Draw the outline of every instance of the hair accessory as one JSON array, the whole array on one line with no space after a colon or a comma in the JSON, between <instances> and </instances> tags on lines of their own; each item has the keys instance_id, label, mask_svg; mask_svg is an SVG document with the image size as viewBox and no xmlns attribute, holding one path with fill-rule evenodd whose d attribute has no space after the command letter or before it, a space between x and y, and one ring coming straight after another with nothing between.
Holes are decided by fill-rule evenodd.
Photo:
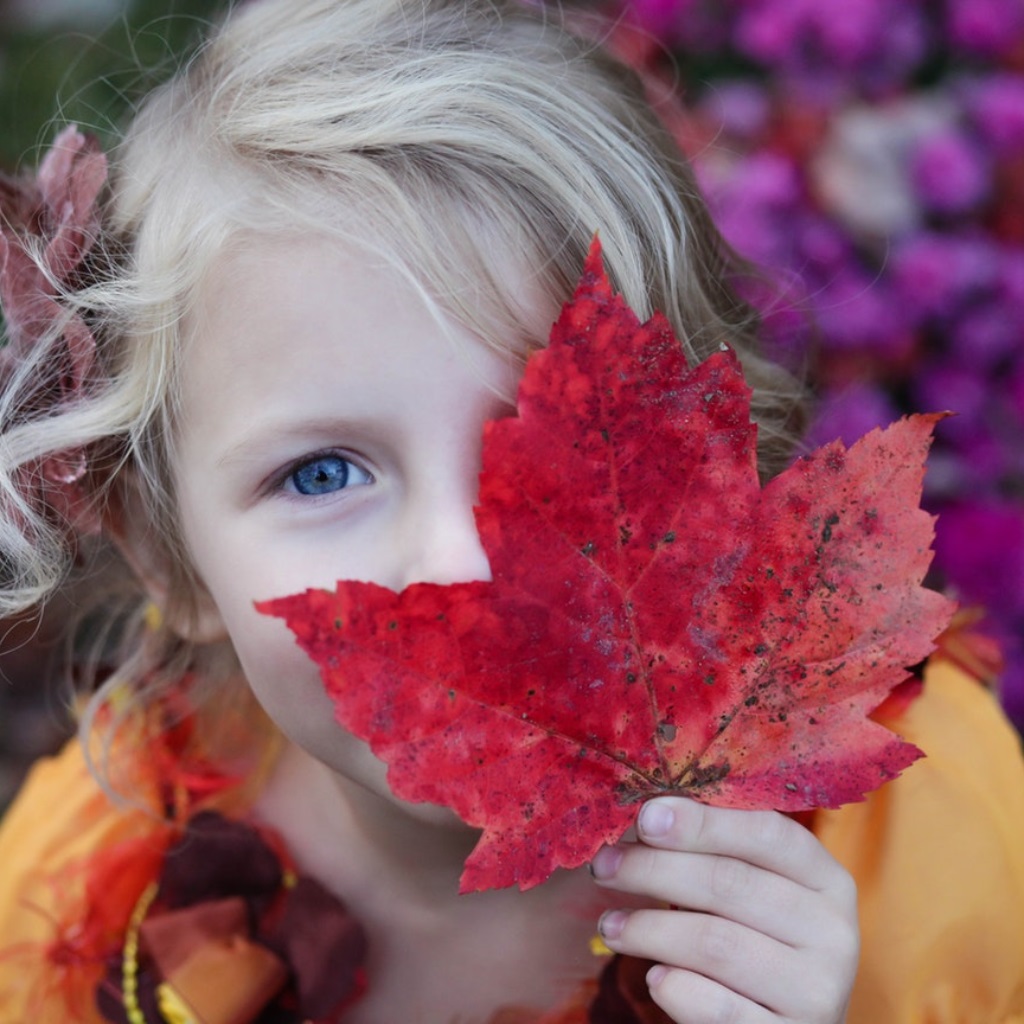
<instances>
[{"instance_id":1,"label":"hair accessory","mask_svg":"<svg viewBox=\"0 0 1024 1024\"><path fill-rule=\"evenodd\" d=\"M98 196L107 179L107 161L96 140L70 126L61 131L42 162L34 180L0 175L0 302L6 327L6 343L0 349L0 382L11 375L60 321L62 341L39 389L29 400L32 412L67 404L82 394L95 359L95 338L80 314L68 314L56 300L62 290L77 285L82 265L99 232ZM83 448L73 448L42 458L31 474L44 502L83 532L92 532L99 526L89 509L82 482L88 468L86 454Z\"/></svg>"}]
</instances>

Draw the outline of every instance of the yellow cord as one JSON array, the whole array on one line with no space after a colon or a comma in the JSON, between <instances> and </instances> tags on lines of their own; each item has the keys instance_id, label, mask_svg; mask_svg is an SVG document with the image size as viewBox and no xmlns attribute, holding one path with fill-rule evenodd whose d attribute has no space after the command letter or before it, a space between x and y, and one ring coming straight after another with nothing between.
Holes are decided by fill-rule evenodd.
<instances>
[{"instance_id":1,"label":"yellow cord","mask_svg":"<svg viewBox=\"0 0 1024 1024\"><path fill-rule=\"evenodd\" d=\"M123 1002L129 1024L148 1024L138 1001L138 967L139 937L141 926L157 894L159 887L158 883L153 882L146 887L135 906L130 917L123 950L122 975Z\"/></svg>"}]
</instances>

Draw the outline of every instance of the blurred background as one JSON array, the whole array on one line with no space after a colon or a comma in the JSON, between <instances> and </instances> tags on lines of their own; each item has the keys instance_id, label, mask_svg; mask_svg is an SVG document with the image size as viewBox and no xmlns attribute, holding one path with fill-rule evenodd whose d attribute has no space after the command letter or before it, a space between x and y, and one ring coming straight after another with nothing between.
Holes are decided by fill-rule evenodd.
<instances>
[{"instance_id":1,"label":"blurred background","mask_svg":"<svg viewBox=\"0 0 1024 1024\"><path fill-rule=\"evenodd\" d=\"M933 582L985 614L976 628L1000 643L1006 663L995 684L1011 719L1024 728L1024 0L678 0L597 0L571 7L587 31L597 34L644 76L651 98L687 152L726 236L740 252L766 269L769 284L742 284L764 315L766 342L777 357L809 376L818 399L810 434L813 445L841 436L847 442L910 411L953 410L958 414L940 424L926 482L926 507L939 514ZM171 70L223 3L216 0L0 0L0 164L31 167L59 123L78 121L108 142L134 99ZM59 627L65 610L55 603L43 622L0 623L0 809L33 758L52 749L69 733L68 693L59 675Z\"/></svg>"}]
</instances>

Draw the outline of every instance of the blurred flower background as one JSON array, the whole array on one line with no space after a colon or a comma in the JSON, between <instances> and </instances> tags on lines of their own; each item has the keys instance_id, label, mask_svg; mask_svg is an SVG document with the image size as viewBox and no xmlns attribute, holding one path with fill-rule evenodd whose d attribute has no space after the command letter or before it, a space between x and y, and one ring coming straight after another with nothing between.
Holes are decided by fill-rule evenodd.
<instances>
[{"instance_id":1,"label":"blurred flower background","mask_svg":"<svg viewBox=\"0 0 1024 1024\"><path fill-rule=\"evenodd\" d=\"M724 233L738 251L768 271L765 279L741 282L764 313L766 340L780 360L808 373L819 399L809 441L815 445L839 436L848 441L909 411L951 410L957 414L939 425L926 484L926 506L939 514L934 583L987 610L984 628L1002 644L1007 662L999 693L1013 720L1024 722L1024 0L594 0L574 10L645 76L651 97L691 158ZM6 167L34 163L55 122L78 121L108 141L133 99L170 69L222 3L204 0L7 0L0 3L0 159ZM34 621L0 625L0 808L31 759L54 745L68 731L59 688L44 686L54 654L52 635L68 608L55 605L40 631Z\"/></svg>"},{"instance_id":2,"label":"blurred flower background","mask_svg":"<svg viewBox=\"0 0 1024 1024\"><path fill-rule=\"evenodd\" d=\"M938 515L934 585L950 589L964 605L986 608L982 628L1001 643L1006 663L999 686L1004 705L1019 727L1024 725L1024 0L843 0L626 0L603 7L612 46L641 71L682 147L692 157L719 224L735 249L767 270L773 287L747 283L748 295L764 312L767 341L779 358L808 373L819 399L809 439L814 446L839 436L848 442L908 412L950 410L957 414L940 423L926 481L926 506Z\"/></svg>"}]
</instances>

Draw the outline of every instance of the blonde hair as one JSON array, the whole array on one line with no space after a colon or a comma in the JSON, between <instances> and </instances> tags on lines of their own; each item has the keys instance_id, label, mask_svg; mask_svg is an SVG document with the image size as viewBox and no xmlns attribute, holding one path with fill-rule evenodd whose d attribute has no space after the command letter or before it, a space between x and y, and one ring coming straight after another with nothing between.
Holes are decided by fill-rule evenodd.
<instances>
[{"instance_id":1,"label":"blonde hair","mask_svg":"<svg viewBox=\"0 0 1024 1024\"><path fill-rule=\"evenodd\" d=\"M52 450L88 444L97 500L124 502L128 487L139 489L151 514L151 539L171 573L169 596L186 614L198 586L179 532L171 486L179 361L189 314L208 269L225 248L254 233L347 232L354 219L371 233L374 246L410 273L450 313L486 339L544 336L504 277L508 265L529 268L553 308L570 295L594 231L599 231L612 281L639 315L665 312L694 364L726 342L738 350L753 388L764 475L780 469L791 447L790 426L801 394L793 379L757 354L755 316L727 285L735 264L711 223L689 169L645 104L638 85L593 44L567 35L550 16L514 0L251 0L234 10L183 70L144 101L115 154L102 249L92 284L65 300L88 315L99 342L100 381L79 406L25 419L10 394L4 400L2 445L4 610L32 604L61 581L68 557L62 533L18 493L15 468ZM147 666L180 669L194 658L180 638L165 636Z\"/></svg>"}]
</instances>

